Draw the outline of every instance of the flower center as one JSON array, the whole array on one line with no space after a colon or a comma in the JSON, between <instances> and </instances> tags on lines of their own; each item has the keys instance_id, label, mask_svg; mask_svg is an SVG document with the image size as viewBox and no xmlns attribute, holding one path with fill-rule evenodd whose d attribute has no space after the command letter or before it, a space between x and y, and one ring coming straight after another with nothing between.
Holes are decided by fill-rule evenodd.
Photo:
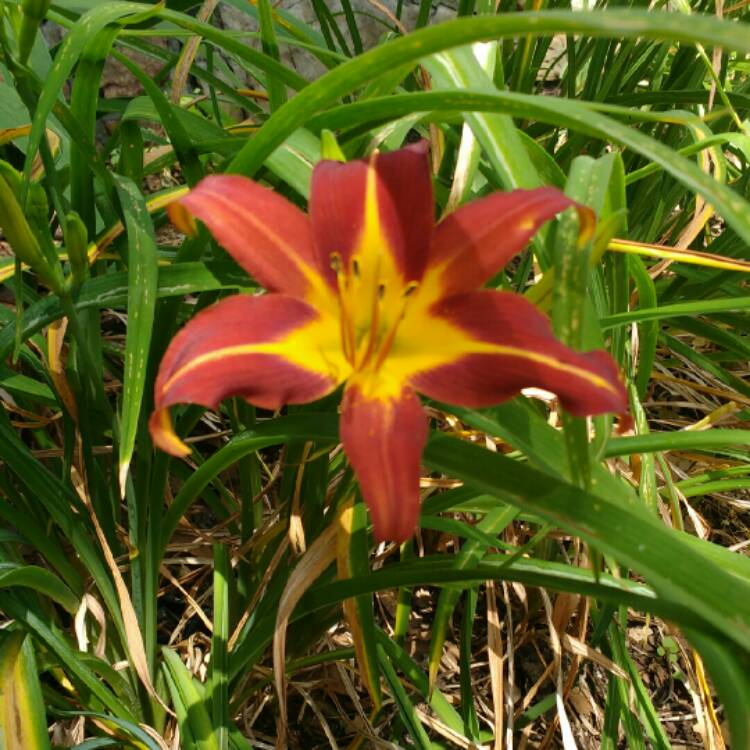
<instances>
[{"instance_id":1,"label":"flower center","mask_svg":"<svg viewBox=\"0 0 750 750\"><path fill-rule=\"evenodd\" d=\"M406 313L409 301L418 287L417 281L405 283L392 278L387 281L380 268L380 263L364 265L355 254L346 265L338 253L331 253L330 258L331 266L336 273L340 311L341 344L344 355L354 371L378 370L391 350L398 328Z\"/></svg>"}]
</instances>

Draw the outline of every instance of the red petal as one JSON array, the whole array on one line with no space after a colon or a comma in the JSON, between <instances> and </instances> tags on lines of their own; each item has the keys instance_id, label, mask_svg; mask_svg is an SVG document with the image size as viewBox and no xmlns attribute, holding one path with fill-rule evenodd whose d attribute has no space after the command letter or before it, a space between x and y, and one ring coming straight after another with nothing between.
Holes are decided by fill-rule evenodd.
<instances>
[{"instance_id":1,"label":"red petal","mask_svg":"<svg viewBox=\"0 0 750 750\"><path fill-rule=\"evenodd\" d=\"M281 291L300 298L308 297L311 284L321 284L307 216L283 197L245 177L234 175L213 175L206 178L178 202L205 224L217 240L248 273L269 291Z\"/></svg>"},{"instance_id":2,"label":"red petal","mask_svg":"<svg viewBox=\"0 0 750 750\"><path fill-rule=\"evenodd\" d=\"M344 396L341 420L341 436L346 454L356 473L364 499L371 513L376 538L380 541L388 540L403 542L412 536L416 528L420 511L419 483L421 454L428 435L427 418L415 393L409 388L386 394L373 393L361 383L350 382Z\"/></svg>"},{"instance_id":3,"label":"red petal","mask_svg":"<svg viewBox=\"0 0 750 750\"><path fill-rule=\"evenodd\" d=\"M627 410L627 395L614 361L608 353L600 350L582 354L568 348L554 338L549 322L530 302L516 294L486 290L450 297L434 305L431 312L436 317L463 331L467 338L454 361L411 375L410 382L415 388L426 395L441 401L473 407L488 406L511 398L527 387L538 387L555 393L564 407L573 415L582 416L608 412L623 413Z\"/></svg>"},{"instance_id":4,"label":"red petal","mask_svg":"<svg viewBox=\"0 0 750 750\"><path fill-rule=\"evenodd\" d=\"M576 204L557 189L546 187L533 190L519 190L495 193L461 207L441 221L436 227L429 266L439 274L443 296L478 288L505 266L510 259L524 248L531 238L544 223L566 208Z\"/></svg>"},{"instance_id":5,"label":"red petal","mask_svg":"<svg viewBox=\"0 0 750 750\"><path fill-rule=\"evenodd\" d=\"M153 440L164 450L174 454L184 453L186 449L172 432L166 409L177 403L196 403L213 408L228 396L241 396L261 407L272 409L291 403L305 403L321 397L335 388L348 374L349 368L339 352L340 343L338 321L322 315L306 303L287 295L271 294L260 296L238 295L226 299L196 315L173 339L161 363L155 386L155 411L150 424Z\"/></svg>"},{"instance_id":6,"label":"red petal","mask_svg":"<svg viewBox=\"0 0 750 750\"><path fill-rule=\"evenodd\" d=\"M433 195L426 141L391 153L375 153L369 159L349 162L323 161L314 167L309 210L320 268L330 268L332 254L339 254L346 269L352 256L357 253L367 241L366 235L378 232L384 235L384 242L375 242L381 254L389 254L403 281L419 280L422 276L428 257L434 221ZM374 227L368 221L368 210L374 222ZM360 259L360 265L369 261ZM334 278L331 270L328 278Z\"/></svg>"}]
</instances>

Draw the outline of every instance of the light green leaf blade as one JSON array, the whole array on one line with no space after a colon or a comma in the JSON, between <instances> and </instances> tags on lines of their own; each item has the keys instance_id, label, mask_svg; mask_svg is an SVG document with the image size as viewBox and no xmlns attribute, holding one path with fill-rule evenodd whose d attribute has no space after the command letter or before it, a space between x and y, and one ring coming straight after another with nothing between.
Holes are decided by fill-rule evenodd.
<instances>
[{"instance_id":1,"label":"light green leaf blade","mask_svg":"<svg viewBox=\"0 0 750 750\"><path fill-rule=\"evenodd\" d=\"M128 240L128 326L125 348L125 360L121 418L118 476L121 496L124 496L126 479L133 453L146 380L146 369L153 328L158 277L156 240L151 219L143 197L131 180L117 175L115 180L125 220Z\"/></svg>"}]
</instances>

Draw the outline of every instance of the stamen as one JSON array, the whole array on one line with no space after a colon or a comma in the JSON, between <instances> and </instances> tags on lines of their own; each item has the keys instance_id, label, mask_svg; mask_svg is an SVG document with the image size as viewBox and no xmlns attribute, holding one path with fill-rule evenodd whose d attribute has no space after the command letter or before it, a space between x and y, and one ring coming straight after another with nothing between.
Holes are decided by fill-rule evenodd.
<instances>
[{"instance_id":1,"label":"stamen","mask_svg":"<svg viewBox=\"0 0 750 750\"><path fill-rule=\"evenodd\" d=\"M409 297L413 293L415 292L419 285L418 281L413 281L408 284L403 292L402 296L405 298Z\"/></svg>"},{"instance_id":2,"label":"stamen","mask_svg":"<svg viewBox=\"0 0 750 750\"><path fill-rule=\"evenodd\" d=\"M377 289L377 293L373 296L370 323L370 328L368 334L368 338L367 347L361 361L356 369L362 369L370 360L377 347L380 322L380 306L385 290L385 284L380 284Z\"/></svg>"},{"instance_id":3,"label":"stamen","mask_svg":"<svg viewBox=\"0 0 750 750\"><path fill-rule=\"evenodd\" d=\"M359 261L355 258L353 259L352 260L352 272L355 277L358 278L360 277L360 268Z\"/></svg>"},{"instance_id":4,"label":"stamen","mask_svg":"<svg viewBox=\"0 0 750 750\"><path fill-rule=\"evenodd\" d=\"M343 265L341 257L339 253L331 253L329 257L331 266L336 273L337 286L340 309L340 333L344 355L347 361L353 364L356 353L356 341L352 314L348 304L347 284L347 280L343 271Z\"/></svg>"},{"instance_id":5,"label":"stamen","mask_svg":"<svg viewBox=\"0 0 750 750\"><path fill-rule=\"evenodd\" d=\"M374 365L374 369L378 370L381 366L389 353L395 339L396 333L399 326L405 315L408 303L414 292L418 287L418 282L414 281L407 285L402 294L402 306L399 314L394 321L391 327L382 341L378 352L378 356Z\"/></svg>"}]
</instances>

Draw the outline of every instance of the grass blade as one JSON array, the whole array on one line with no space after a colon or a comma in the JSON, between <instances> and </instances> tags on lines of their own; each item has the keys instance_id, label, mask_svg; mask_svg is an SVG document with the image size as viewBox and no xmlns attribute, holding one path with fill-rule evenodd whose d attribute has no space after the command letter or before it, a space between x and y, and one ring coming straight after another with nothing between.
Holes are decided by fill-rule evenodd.
<instances>
[{"instance_id":1,"label":"grass blade","mask_svg":"<svg viewBox=\"0 0 750 750\"><path fill-rule=\"evenodd\" d=\"M624 506L607 498L590 495L570 485L503 456L448 437L437 436L428 443L424 458L429 465L459 478L478 490L492 493L576 534L599 550L612 555L621 562L642 574L664 598L693 607L695 612L743 648L750 649L750 582L740 585L735 577L713 564L695 548L684 543L680 534L671 531L643 511L640 505ZM680 576L672 576L672 560L681 560Z\"/></svg>"},{"instance_id":2,"label":"grass blade","mask_svg":"<svg viewBox=\"0 0 750 750\"><path fill-rule=\"evenodd\" d=\"M218 738L211 721L211 717L206 705L205 689L191 674L175 652L166 648L162 651L164 658L164 669L181 733L182 747L192 750L220 750Z\"/></svg>"},{"instance_id":3,"label":"grass blade","mask_svg":"<svg viewBox=\"0 0 750 750\"><path fill-rule=\"evenodd\" d=\"M157 246L150 215L140 192L132 181L122 176L114 176L124 216L128 239L128 324L125 348L125 362L122 399L118 475L121 497L125 495L125 483L133 453L146 382L146 372L154 321L157 281Z\"/></svg>"},{"instance_id":4,"label":"grass blade","mask_svg":"<svg viewBox=\"0 0 750 750\"><path fill-rule=\"evenodd\" d=\"M298 126L341 97L392 68L422 59L433 53L475 42L508 38L523 34L579 33L592 36L659 39L723 46L727 50L750 53L750 40L741 28L734 24L699 15L692 16L689 24L680 14L658 13L628 9L584 13L561 11L529 12L459 19L423 29L375 48L332 70L307 87L270 117L254 138L247 143L231 163L229 170L252 176L270 155ZM558 98L555 104L566 101Z\"/></svg>"},{"instance_id":5,"label":"grass blade","mask_svg":"<svg viewBox=\"0 0 750 750\"><path fill-rule=\"evenodd\" d=\"M46 712L30 637L20 633L14 633L5 638L0 649L0 744L7 750L51 750L46 723Z\"/></svg>"},{"instance_id":6,"label":"grass blade","mask_svg":"<svg viewBox=\"0 0 750 750\"><path fill-rule=\"evenodd\" d=\"M227 644L229 637L229 576L231 571L228 550L225 544L215 543L213 547L214 561L213 625L210 670L210 675L205 689L211 701L212 724L217 735L217 743L219 750L227 750L229 741L229 728L230 724L228 690L227 658Z\"/></svg>"}]
</instances>

